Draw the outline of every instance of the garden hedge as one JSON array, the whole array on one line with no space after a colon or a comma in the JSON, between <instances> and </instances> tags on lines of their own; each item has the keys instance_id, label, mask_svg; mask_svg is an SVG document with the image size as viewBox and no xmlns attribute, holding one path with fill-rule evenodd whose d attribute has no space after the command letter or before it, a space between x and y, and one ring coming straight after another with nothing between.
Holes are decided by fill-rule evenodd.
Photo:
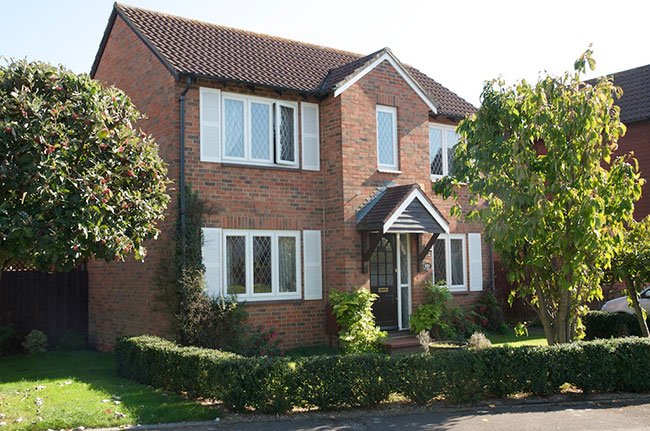
<instances>
[{"instance_id":1,"label":"garden hedge","mask_svg":"<svg viewBox=\"0 0 650 431\"><path fill-rule=\"evenodd\" d=\"M582 319L585 326L585 339L588 340L634 336L640 336L641 332L639 324L635 315L621 312L615 313L600 311L589 311Z\"/></svg>"},{"instance_id":2,"label":"garden hedge","mask_svg":"<svg viewBox=\"0 0 650 431\"><path fill-rule=\"evenodd\" d=\"M563 385L568 383L585 392L605 392L620 391L639 392L650 391L650 379L643 378L650 361L650 339L633 338L602 340L547 347L499 347L480 350L459 349L392 357L380 354L328 355L292 359L281 357L264 357L248 358L216 350L179 346L169 341L149 336L119 339L116 350L117 368L120 375L160 388L186 392L191 396L222 400L228 408L236 410L254 409L259 411L278 413L288 411L295 407L317 407L323 409L375 405L388 399L391 393L400 394L415 402L424 403L441 396L452 402L464 402L521 393L543 395L558 393Z\"/></svg>"}]
</instances>

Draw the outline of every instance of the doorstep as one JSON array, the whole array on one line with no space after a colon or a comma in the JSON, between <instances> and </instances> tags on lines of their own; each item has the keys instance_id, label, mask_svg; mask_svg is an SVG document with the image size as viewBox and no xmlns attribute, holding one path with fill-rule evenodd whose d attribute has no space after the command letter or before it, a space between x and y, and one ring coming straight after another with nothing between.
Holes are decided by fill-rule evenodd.
<instances>
[{"instance_id":1,"label":"doorstep","mask_svg":"<svg viewBox=\"0 0 650 431\"><path fill-rule=\"evenodd\" d=\"M381 343L385 352L390 355L396 355L417 352L422 352L422 347L418 339L409 331L389 331L387 336Z\"/></svg>"}]
</instances>

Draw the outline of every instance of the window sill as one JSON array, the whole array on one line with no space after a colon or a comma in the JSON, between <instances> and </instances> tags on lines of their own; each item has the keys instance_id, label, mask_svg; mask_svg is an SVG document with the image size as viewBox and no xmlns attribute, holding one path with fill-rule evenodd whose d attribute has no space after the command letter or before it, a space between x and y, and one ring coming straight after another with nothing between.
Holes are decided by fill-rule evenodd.
<instances>
[{"instance_id":1,"label":"window sill","mask_svg":"<svg viewBox=\"0 0 650 431\"><path fill-rule=\"evenodd\" d=\"M452 295L457 296L466 296L474 294L480 294L484 292L484 290L451 290L449 291Z\"/></svg>"},{"instance_id":2,"label":"window sill","mask_svg":"<svg viewBox=\"0 0 650 431\"><path fill-rule=\"evenodd\" d=\"M432 183L447 177L447 175L432 175L431 174L430 179ZM461 182L459 183L457 183L461 186L467 186L468 184L469 183Z\"/></svg>"},{"instance_id":3,"label":"window sill","mask_svg":"<svg viewBox=\"0 0 650 431\"><path fill-rule=\"evenodd\" d=\"M237 302L246 304L251 305L263 305L286 304L301 304L305 301L300 297L282 298L275 297L273 298L265 298L263 299L246 297L248 298L237 298Z\"/></svg>"},{"instance_id":4,"label":"window sill","mask_svg":"<svg viewBox=\"0 0 650 431\"><path fill-rule=\"evenodd\" d=\"M229 161L221 161L201 160L202 163L209 163L220 164L221 166L228 167L249 168L256 169L279 170L287 170L300 172L304 171L298 166L285 165L271 164L260 164L239 162Z\"/></svg>"},{"instance_id":5,"label":"window sill","mask_svg":"<svg viewBox=\"0 0 650 431\"><path fill-rule=\"evenodd\" d=\"M402 174L402 171L400 170L387 169L383 168L379 168L377 171L381 173L392 174L398 174L396 175Z\"/></svg>"}]
</instances>

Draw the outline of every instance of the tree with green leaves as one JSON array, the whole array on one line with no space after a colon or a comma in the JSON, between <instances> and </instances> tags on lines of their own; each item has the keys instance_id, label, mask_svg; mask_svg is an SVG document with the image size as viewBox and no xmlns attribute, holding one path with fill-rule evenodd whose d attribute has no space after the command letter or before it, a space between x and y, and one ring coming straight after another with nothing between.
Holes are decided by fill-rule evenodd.
<instances>
[{"instance_id":1,"label":"tree with green leaves","mask_svg":"<svg viewBox=\"0 0 650 431\"><path fill-rule=\"evenodd\" d=\"M124 93L113 87L108 88L84 74L78 75L65 69L38 62L14 61L0 67L0 270L14 264L31 266L44 271L69 269L90 258L121 260L133 252L139 260L147 253L142 243L160 233L155 223L164 217L169 198L166 192L168 182L166 165L159 155L155 140L135 127L135 123L143 117Z\"/></svg>"},{"instance_id":2,"label":"tree with green leaves","mask_svg":"<svg viewBox=\"0 0 650 431\"><path fill-rule=\"evenodd\" d=\"M611 79L604 78L592 85L581 80L588 66L593 70L595 65L590 49L575 62L574 71L557 76L544 75L533 84L523 80L509 87L500 79L487 82L481 96L481 106L477 112L464 120L457 126L462 141L455 147L453 175L435 183L435 191L446 197L458 195L465 182L473 208L461 209L458 203L453 207L455 216L465 211L466 217L483 222L486 237L492 244L514 286L509 298L521 297L528 301L537 313L542 324L549 344L568 343L583 331L580 317L587 309L587 303L602 298L601 281L614 256L623 244L626 223L630 223L635 202L640 197L641 183L635 159L630 155L612 158L619 139L625 132L615 101L623 91L614 85Z\"/></svg>"},{"instance_id":3,"label":"tree with green leaves","mask_svg":"<svg viewBox=\"0 0 650 431\"><path fill-rule=\"evenodd\" d=\"M634 311L638 321L642 335L646 337L650 336L647 324L647 315L645 311L640 305L640 294L646 284L650 282L650 216L646 216L642 221L631 221L625 233L623 246L614 257L611 271L612 281L624 282L628 301Z\"/></svg>"}]
</instances>

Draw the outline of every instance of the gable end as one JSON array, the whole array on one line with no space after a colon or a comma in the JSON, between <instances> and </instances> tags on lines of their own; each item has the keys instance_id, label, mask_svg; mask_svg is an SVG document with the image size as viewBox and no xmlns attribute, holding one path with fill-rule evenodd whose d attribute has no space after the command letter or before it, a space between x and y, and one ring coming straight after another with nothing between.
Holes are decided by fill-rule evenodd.
<instances>
[{"instance_id":1,"label":"gable end","mask_svg":"<svg viewBox=\"0 0 650 431\"><path fill-rule=\"evenodd\" d=\"M174 78L178 81L180 77L179 73L176 69L142 33L124 13L120 9L118 3L115 3L106 28L104 33L97 53L90 71L90 76L94 79L96 73L103 55L105 47L112 31L116 18L119 16L125 23L137 36L162 64L167 68Z\"/></svg>"},{"instance_id":2,"label":"gable end","mask_svg":"<svg viewBox=\"0 0 650 431\"><path fill-rule=\"evenodd\" d=\"M355 71L336 86L334 92L334 97L338 96L385 61L387 61L399 74L424 102L431 110L435 114L437 114L437 108L433 100L421 86L402 65L396 57L391 52L388 48L385 48L382 53L373 60Z\"/></svg>"}]
</instances>

